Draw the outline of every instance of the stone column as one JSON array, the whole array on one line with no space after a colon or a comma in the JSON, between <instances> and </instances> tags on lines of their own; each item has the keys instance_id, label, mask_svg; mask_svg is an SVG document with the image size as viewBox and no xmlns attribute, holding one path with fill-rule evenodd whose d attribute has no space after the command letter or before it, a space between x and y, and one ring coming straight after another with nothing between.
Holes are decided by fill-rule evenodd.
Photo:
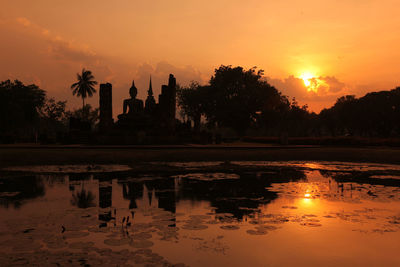
<instances>
[{"instance_id":1,"label":"stone column","mask_svg":"<svg viewBox=\"0 0 400 267\"><path fill-rule=\"evenodd\" d=\"M99 125L100 129L101 132L107 131L111 129L113 124L112 109L112 86L109 82L105 84L100 84L100 98L99 102L100 110L100 121Z\"/></svg>"}]
</instances>

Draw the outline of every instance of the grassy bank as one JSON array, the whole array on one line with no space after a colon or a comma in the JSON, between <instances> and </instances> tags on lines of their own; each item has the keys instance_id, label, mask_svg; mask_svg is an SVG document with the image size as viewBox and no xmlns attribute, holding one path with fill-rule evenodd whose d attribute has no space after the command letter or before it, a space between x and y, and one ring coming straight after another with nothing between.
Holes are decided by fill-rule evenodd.
<instances>
[{"instance_id":1,"label":"grassy bank","mask_svg":"<svg viewBox=\"0 0 400 267\"><path fill-rule=\"evenodd\" d=\"M341 161L385 163L400 164L400 149L396 148L377 148L327 147L272 147L248 146L216 147L211 146L205 147L132 147L128 148L124 147L65 147L61 146L49 147L0 147L0 167L23 165L62 164L125 164L134 165L138 163L157 161L225 161L229 160L246 161L285 161L294 160L317 161Z\"/></svg>"},{"instance_id":2,"label":"grassy bank","mask_svg":"<svg viewBox=\"0 0 400 267\"><path fill-rule=\"evenodd\" d=\"M347 137L287 137L288 144L295 145L312 145L335 146L339 146L343 147L352 146L375 146L379 147L381 146L400 147L400 138L382 138L349 136ZM241 139L246 142L256 143L273 144L279 144L282 140L278 137L245 137Z\"/></svg>"}]
</instances>

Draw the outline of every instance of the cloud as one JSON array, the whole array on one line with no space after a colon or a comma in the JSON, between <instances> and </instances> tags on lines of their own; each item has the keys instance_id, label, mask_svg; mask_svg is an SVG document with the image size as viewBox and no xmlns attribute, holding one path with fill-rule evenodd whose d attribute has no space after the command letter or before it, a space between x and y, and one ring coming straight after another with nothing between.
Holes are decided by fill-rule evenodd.
<instances>
[{"instance_id":1,"label":"cloud","mask_svg":"<svg viewBox=\"0 0 400 267\"><path fill-rule=\"evenodd\" d=\"M338 97L348 93L348 89L345 83L341 82L335 76L322 76L309 79L310 85L307 87L302 79L291 75L286 78L282 79L271 78L267 77L267 81L274 86L284 94L290 98L295 98L302 105L307 104L312 111L319 112L323 107L332 105Z\"/></svg>"},{"instance_id":2,"label":"cloud","mask_svg":"<svg viewBox=\"0 0 400 267\"><path fill-rule=\"evenodd\" d=\"M157 64L155 71L158 75L166 75L172 72L177 78L182 85L190 83L192 81L204 82L204 77L201 72L194 68L193 66L187 65L183 67L178 67L171 64L165 61L162 61Z\"/></svg>"},{"instance_id":3,"label":"cloud","mask_svg":"<svg viewBox=\"0 0 400 267\"><path fill-rule=\"evenodd\" d=\"M154 66L148 63L144 63L138 66L133 73L133 79L135 79L135 84L138 88L139 92L139 97L146 97L149 84L150 74L152 78L153 91L155 95L159 94L161 91L161 85L168 83L169 74L173 74L177 80L177 83L184 85L188 85L192 81L196 81L200 83L206 82L204 75L198 70L191 66L176 66L169 63L165 61L160 61Z\"/></svg>"},{"instance_id":4,"label":"cloud","mask_svg":"<svg viewBox=\"0 0 400 267\"><path fill-rule=\"evenodd\" d=\"M80 106L81 101L71 94L70 85L75 81L77 72L84 68L90 69L99 83L109 82L113 84L113 91L114 117L121 112L123 99L129 96L128 92L133 79L138 89L138 97L144 100L147 96L150 74L152 78L153 91L157 100L162 85L168 83L168 77L170 73L174 74L179 84L186 85L192 81L196 81L202 84L207 83L210 78L192 66L177 66L166 61L162 61L146 63L129 62L100 54L85 44L70 40L39 25L25 17L20 17L0 23L0 33L3 37L0 43L0 57L3 61L0 65L0 79L16 78L26 83L40 83L41 87L47 91L50 96L68 101L68 108L75 108ZM315 78L310 80L313 90L308 90L302 79L292 76L282 79L266 78L269 82L286 95L296 98L300 104L308 104L311 110L318 111L325 106L333 104L335 100L346 92L346 85L334 76L327 76ZM98 107L98 94L87 102Z\"/></svg>"},{"instance_id":5,"label":"cloud","mask_svg":"<svg viewBox=\"0 0 400 267\"><path fill-rule=\"evenodd\" d=\"M31 25L31 24L30 20L26 19L28 18L22 17L18 17L16 20L17 22L26 27L32 26Z\"/></svg>"},{"instance_id":6,"label":"cloud","mask_svg":"<svg viewBox=\"0 0 400 267\"><path fill-rule=\"evenodd\" d=\"M20 17L16 18L17 25L18 24L24 27L25 33L31 35L32 38L38 38L43 40L46 44L47 50L41 51L56 59L64 61L81 62L83 63L94 62L101 59L96 55L96 53L89 49L87 45L78 44L69 40L67 40L62 37L58 35L53 34L47 29L31 21L25 17Z\"/></svg>"},{"instance_id":7,"label":"cloud","mask_svg":"<svg viewBox=\"0 0 400 267\"><path fill-rule=\"evenodd\" d=\"M75 46L70 42L62 40L53 39L48 41L48 48L47 52L57 60L63 60L79 62L93 62L99 59L94 52L89 50L80 48Z\"/></svg>"},{"instance_id":8,"label":"cloud","mask_svg":"<svg viewBox=\"0 0 400 267\"><path fill-rule=\"evenodd\" d=\"M328 85L328 91L331 93L336 93L342 91L346 87L344 83L339 81L336 77L332 76L327 76L323 77L319 77Z\"/></svg>"},{"instance_id":9,"label":"cloud","mask_svg":"<svg viewBox=\"0 0 400 267\"><path fill-rule=\"evenodd\" d=\"M68 108L80 108L81 100L71 95L70 85L76 80L76 73L80 72L82 68L90 69L99 83L111 82L113 86L113 105L114 117L122 112L122 101L129 96L128 92L133 78L138 89L138 97L144 100L147 96L150 74L152 78L153 90L157 100L162 84L168 84L169 73L173 73L180 85L187 85L193 80L203 83L207 81L203 74L192 66L177 66L166 61L161 61L154 63L146 63L126 62L117 58L109 57L99 54L87 45L70 40L39 25L25 17L20 17L12 19L0 24L0 34L4 37L0 43L0 57L3 61L0 65L0 80L11 79L18 79L27 84L35 83L48 92L49 96L68 101ZM92 98L88 99L88 103L98 107L98 93Z\"/></svg>"}]
</instances>

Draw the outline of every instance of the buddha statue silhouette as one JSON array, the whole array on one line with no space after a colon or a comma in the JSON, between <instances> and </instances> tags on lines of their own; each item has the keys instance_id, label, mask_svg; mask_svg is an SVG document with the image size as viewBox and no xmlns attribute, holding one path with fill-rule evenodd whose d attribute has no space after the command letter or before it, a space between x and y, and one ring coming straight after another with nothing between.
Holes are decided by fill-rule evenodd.
<instances>
[{"instance_id":1,"label":"buddha statue silhouette","mask_svg":"<svg viewBox=\"0 0 400 267\"><path fill-rule=\"evenodd\" d=\"M144 108L143 101L139 99L136 98L137 94L137 89L133 81L130 89L129 92L131 98L123 100L123 114L118 115L118 119L123 121L130 120L135 120L141 118L143 114Z\"/></svg>"},{"instance_id":2,"label":"buddha statue silhouette","mask_svg":"<svg viewBox=\"0 0 400 267\"><path fill-rule=\"evenodd\" d=\"M128 113L129 115L142 112L144 108L143 105L143 101L138 99L136 99L137 93L137 88L135 87L134 80L132 83L131 89L130 87L129 93L131 97L130 99L125 99L123 103L123 114L127 114L127 110L128 108Z\"/></svg>"}]
</instances>

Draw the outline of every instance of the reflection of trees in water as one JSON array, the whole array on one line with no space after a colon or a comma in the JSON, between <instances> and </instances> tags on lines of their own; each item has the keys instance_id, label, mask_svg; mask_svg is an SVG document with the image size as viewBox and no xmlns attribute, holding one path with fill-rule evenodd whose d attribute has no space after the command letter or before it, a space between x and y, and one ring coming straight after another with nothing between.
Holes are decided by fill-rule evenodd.
<instances>
[{"instance_id":1,"label":"reflection of trees in water","mask_svg":"<svg viewBox=\"0 0 400 267\"><path fill-rule=\"evenodd\" d=\"M319 172L324 178L328 179L327 182L322 181L322 183L327 183L326 188L319 188L320 193L323 193L323 198L338 201L336 200L349 201L367 199L379 199L382 201L394 201L400 200L400 179L391 179L390 174L400 175L397 171L389 174L385 171L361 171L341 172L325 170L320 170ZM377 176L381 178L371 178L371 176Z\"/></svg>"},{"instance_id":2,"label":"reflection of trees in water","mask_svg":"<svg viewBox=\"0 0 400 267\"><path fill-rule=\"evenodd\" d=\"M161 178L152 180L140 181L137 182L131 181L123 183L123 195L124 199L130 200L129 209L137 208L136 200L145 197L150 200L149 204L154 207L154 203L150 203L153 201L158 200L158 207L171 212L176 213L175 184L174 179L166 177ZM148 196L144 196L147 192Z\"/></svg>"},{"instance_id":3,"label":"reflection of trees in water","mask_svg":"<svg viewBox=\"0 0 400 267\"><path fill-rule=\"evenodd\" d=\"M237 219L242 219L244 215L251 214L262 204L266 204L277 198L277 194L264 189L275 182L282 183L306 178L303 171L291 169L283 169L279 171L260 173L251 172L247 173L240 173L240 179L206 180L208 181L185 178L181 178L172 179L167 177L163 177L159 179L140 181L135 181L121 182L123 187L123 197L130 200L129 209L137 208L136 200L143 198L144 188L148 188L148 194L154 190L159 203L158 207L171 212L175 213L176 209L176 204L179 200L206 201L210 202L211 206L215 208L215 213L232 213ZM154 199L149 194L148 199ZM175 180L179 179L179 183Z\"/></svg>"},{"instance_id":4,"label":"reflection of trees in water","mask_svg":"<svg viewBox=\"0 0 400 267\"><path fill-rule=\"evenodd\" d=\"M11 204L15 208L19 208L28 200L43 196L45 195L45 187L42 179L38 176L18 176L16 177L11 177L6 179L2 179L0 185L0 192L3 193L7 192L12 194L4 195L0 197L0 204L8 209Z\"/></svg>"},{"instance_id":5,"label":"reflection of trees in water","mask_svg":"<svg viewBox=\"0 0 400 267\"><path fill-rule=\"evenodd\" d=\"M70 201L72 205L77 207L80 208L84 208L95 207L96 205L95 200L95 196L90 190L86 190L84 187L84 183L89 180L93 178L93 175L88 173L78 173L74 174L69 174L69 191L73 191L71 201ZM75 186L81 186L80 190L75 190Z\"/></svg>"},{"instance_id":6,"label":"reflection of trees in water","mask_svg":"<svg viewBox=\"0 0 400 267\"><path fill-rule=\"evenodd\" d=\"M383 175L383 176L387 175L393 175L400 176L400 172L396 171L393 171L389 174L384 171L361 171L341 172L325 170L319 170L320 174L324 177L328 178L332 178L339 183L352 182L360 184L381 185L385 186L389 186L400 187L400 179L387 179L381 178L379 179L375 178L371 178L371 176L378 175L378 176Z\"/></svg>"},{"instance_id":7,"label":"reflection of trees in water","mask_svg":"<svg viewBox=\"0 0 400 267\"><path fill-rule=\"evenodd\" d=\"M40 174L36 176L39 177L42 181L44 183L50 188L54 187L54 185L59 184L65 184L65 181L68 177L68 175L64 174Z\"/></svg>"},{"instance_id":8,"label":"reflection of trees in water","mask_svg":"<svg viewBox=\"0 0 400 267\"><path fill-rule=\"evenodd\" d=\"M304 172L299 170L286 170L284 169L277 172L271 172L257 173L253 172L247 173L240 173L240 179L231 179L207 181L191 179L182 179L182 188L179 194L179 199L201 200L210 202L211 206L215 208L216 213L232 213L236 219L241 219L246 215L253 213L260 205L269 203L273 200L277 198L277 193L264 189L274 183L282 183L305 178Z\"/></svg>"},{"instance_id":9,"label":"reflection of trees in water","mask_svg":"<svg viewBox=\"0 0 400 267\"><path fill-rule=\"evenodd\" d=\"M86 191L83 187L81 190L72 194L71 204L78 207L79 208L85 208L92 207L96 206L95 202L94 204L95 196L91 191Z\"/></svg>"},{"instance_id":10,"label":"reflection of trees in water","mask_svg":"<svg viewBox=\"0 0 400 267\"><path fill-rule=\"evenodd\" d=\"M73 174L69 174L69 179L70 183L72 181L76 181L80 182L89 180L93 178L93 174L89 173L71 173Z\"/></svg>"},{"instance_id":11,"label":"reflection of trees in water","mask_svg":"<svg viewBox=\"0 0 400 267\"><path fill-rule=\"evenodd\" d=\"M116 177L121 185L123 190L122 198L130 200L129 209L137 208L136 200L143 198L143 194L148 194L148 200L157 200L158 208L175 213L176 209L176 204L179 200L208 201L217 213L231 213L240 220L245 215L253 213L260 205L269 203L277 197L276 193L264 189L272 183L284 183L293 180L305 179L304 171L284 169L281 170L261 173L249 172L240 173L240 179L230 179L206 181L191 179L174 179L170 177L156 177L144 180L124 180L127 176ZM0 186L0 192L20 192L20 194L0 198L0 204L7 207L12 203L18 208L24 199L34 198L45 195L44 181L49 183L49 179L41 179L36 176L27 176L18 178L6 179ZM111 178L109 174L97 174L93 176L86 174L75 174L69 176L69 180L78 184L92 178L99 180L99 207L104 209L112 207L112 189ZM72 184L71 204L79 208L86 208L96 206L95 200L97 196L85 188L76 188ZM107 221L111 215L111 210L106 212ZM154 207L154 203L148 203Z\"/></svg>"}]
</instances>

